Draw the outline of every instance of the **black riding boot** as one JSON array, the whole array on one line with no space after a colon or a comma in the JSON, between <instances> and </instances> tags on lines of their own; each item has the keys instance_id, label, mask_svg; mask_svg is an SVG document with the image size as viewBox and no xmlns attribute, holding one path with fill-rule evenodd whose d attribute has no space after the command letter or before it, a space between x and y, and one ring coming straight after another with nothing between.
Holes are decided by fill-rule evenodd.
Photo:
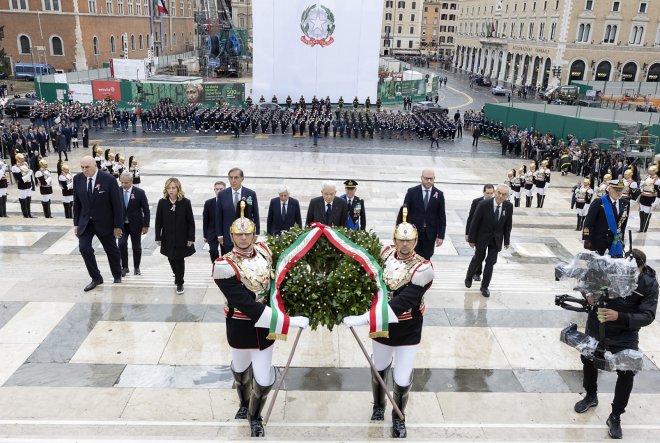
<instances>
[{"instance_id":1,"label":"black riding boot","mask_svg":"<svg viewBox=\"0 0 660 443\"><path fill-rule=\"evenodd\" d=\"M530 196L526 196L526 208L530 208L531 206L532 201L533 197Z\"/></svg>"},{"instance_id":2,"label":"black riding boot","mask_svg":"<svg viewBox=\"0 0 660 443\"><path fill-rule=\"evenodd\" d=\"M580 231L581 229L581 218L583 218L579 215L577 215L577 218L576 231Z\"/></svg>"},{"instance_id":3,"label":"black riding boot","mask_svg":"<svg viewBox=\"0 0 660 443\"><path fill-rule=\"evenodd\" d=\"M250 399L252 377L251 366L247 368L247 369L240 373L236 372L231 368L234 379L234 386L237 392L239 400L239 408L234 418L237 419L247 419L248 415L248 407Z\"/></svg>"},{"instance_id":4,"label":"black riding boot","mask_svg":"<svg viewBox=\"0 0 660 443\"><path fill-rule=\"evenodd\" d=\"M30 218L37 218L37 216L33 216L31 213L31 197L27 197L26 200L26 211L29 219Z\"/></svg>"},{"instance_id":5,"label":"black riding boot","mask_svg":"<svg viewBox=\"0 0 660 443\"><path fill-rule=\"evenodd\" d=\"M586 216L581 216L579 229L580 231L583 230L584 226L584 221L585 223Z\"/></svg>"},{"instance_id":6,"label":"black riding boot","mask_svg":"<svg viewBox=\"0 0 660 443\"><path fill-rule=\"evenodd\" d=\"M514 197L515 208L516 207L520 207L520 198L516 198Z\"/></svg>"},{"instance_id":7,"label":"black riding boot","mask_svg":"<svg viewBox=\"0 0 660 443\"><path fill-rule=\"evenodd\" d=\"M25 199L20 199L19 197L19 201L21 208L22 214L24 218L29 218L26 207L27 200Z\"/></svg>"},{"instance_id":8,"label":"black riding boot","mask_svg":"<svg viewBox=\"0 0 660 443\"><path fill-rule=\"evenodd\" d=\"M382 421L384 420L384 415L386 404L386 392L382 388L372 371L372 382L373 406L373 410L371 420ZM378 372L387 387L391 364L383 370Z\"/></svg>"},{"instance_id":9,"label":"black riding boot","mask_svg":"<svg viewBox=\"0 0 660 443\"><path fill-rule=\"evenodd\" d=\"M0 217L8 217L6 207L6 201L7 197L6 195L2 195L4 196L0 197Z\"/></svg>"},{"instance_id":10,"label":"black riding boot","mask_svg":"<svg viewBox=\"0 0 660 443\"><path fill-rule=\"evenodd\" d=\"M265 432L263 427L261 413L265 405L269 393L274 383L269 386L261 386L253 378L252 383L252 389L248 409L248 419L250 423L251 433L251 437L265 437Z\"/></svg>"},{"instance_id":11,"label":"black riding boot","mask_svg":"<svg viewBox=\"0 0 660 443\"><path fill-rule=\"evenodd\" d=\"M43 213L45 218L50 218L48 215L48 202L45 202L43 201L41 202L42 206Z\"/></svg>"},{"instance_id":12,"label":"black riding boot","mask_svg":"<svg viewBox=\"0 0 660 443\"><path fill-rule=\"evenodd\" d=\"M72 202L69 203L68 214L68 218L73 219L73 211L74 203Z\"/></svg>"},{"instance_id":13,"label":"black riding boot","mask_svg":"<svg viewBox=\"0 0 660 443\"><path fill-rule=\"evenodd\" d=\"M543 208L545 197L545 195L541 195L540 198L540 208Z\"/></svg>"},{"instance_id":14,"label":"black riding boot","mask_svg":"<svg viewBox=\"0 0 660 443\"><path fill-rule=\"evenodd\" d=\"M393 438L407 438L407 432L405 424L405 408L407 404L412 383L406 387L401 387L394 382L394 387L393 396L394 402L398 407L404 416L404 420L401 420L394 410L392 413L392 422L393 420L392 435ZM412 382L412 376L410 381Z\"/></svg>"}]
</instances>

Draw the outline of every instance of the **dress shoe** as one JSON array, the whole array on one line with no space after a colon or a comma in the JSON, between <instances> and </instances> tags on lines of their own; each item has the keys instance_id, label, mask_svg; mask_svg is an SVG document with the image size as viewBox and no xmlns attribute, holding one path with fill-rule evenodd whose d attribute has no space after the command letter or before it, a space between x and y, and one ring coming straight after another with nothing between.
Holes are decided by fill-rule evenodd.
<instances>
[{"instance_id":1,"label":"dress shoe","mask_svg":"<svg viewBox=\"0 0 660 443\"><path fill-rule=\"evenodd\" d=\"M139 268L135 268L134 273L134 275L141 275L141 272Z\"/></svg>"},{"instance_id":2,"label":"dress shoe","mask_svg":"<svg viewBox=\"0 0 660 443\"><path fill-rule=\"evenodd\" d=\"M465 285L467 288L471 288L472 284L472 277L469 277L469 276L465 278Z\"/></svg>"},{"instance_id":3,"label":"dress shoe","mask_svg":"<svg viewBox=\"0 0 660 443\"><path fill-rule=\"evenodd\" d=\"M609 436L613 439L622 439L622 431L620 419L620 415L610 414L606 422L609 428L608 431Z\"/></svg>"},{"instance_id":4,"label":"dress shoe","mask_svg":"<svg viewBox=\"0 0 660 443\"><path fill-rule=\"evenodd\" d=\"M480 288L481 294L485 297L490 297L490 292L488 288Z\"/></svg>"},{"instance_id":5,"label":"dress shoe","mask_svg":"<svg viewBox=\"0 0 660 443\"><path fill-rule=\"evenodd\" d=\"M124 277L129 274L129 269L127 268L122 268L121 276Z\"/></svg>"},{"instance_id":6,"label":"dress shoe","mask_svg":"<svg viewBox=\"0 0 660 443\"><path fill-rule=\"evenodd\" d=\"M598 406L598 399L597 394L590 395L586 394L584 398L576 403L574 407L575 412L580 413L584 413L592 407Z\"/></svg>"},{"instance_id":7,"label":"dress shoe","mask_svg":"<svg viewBox=\"0 0 660 443\"><path fill-rule=\"evenodd\" d=\"M184 289L183 285L177 285L176 288L176 294L180 295L183 294L184 294Z\"/></svg>"},{"instance_id":8,"label":"dress shoe","mask_svg":"<svg viewBox=\"0 0 660 443\"><path fill-rule=\"evenodd\" d=\"M99 285L103 284L103 279L98 279L100 280L92 280L84 289L85 293L86 292L90 291Z\"/></svg>"},{"instance_id":9,"label":"dress shoe","mask_svg":"<svg viewBox=\"0 0 660 443\"><path fill-rule=\"evenodd\" d=\"M121 283L122 281L121 277L115 277L113 281L113 283Z\"/></svg>"},{"instance_id":10,"label":"dress shoe","mask_svg":"<svg viewBox=\"0 0 660 443\"><path fill-rule=\"evenodd\" d=\"M474 275L473 277L473 281L481 281L481 276L477 274L478 275Z\"/></svg>"}]
</instances>

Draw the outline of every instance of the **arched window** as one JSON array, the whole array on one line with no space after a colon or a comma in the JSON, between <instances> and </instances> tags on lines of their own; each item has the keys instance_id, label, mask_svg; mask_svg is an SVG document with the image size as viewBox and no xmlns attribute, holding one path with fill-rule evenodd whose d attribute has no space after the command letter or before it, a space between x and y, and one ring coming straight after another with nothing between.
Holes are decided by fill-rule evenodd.
<instances>
[{"instance_id":1,"label":"arched window","mask_svg":"<svg viewBox=\"0 0 660 443\"><path fill-rule=\"evenodd\" d=\"M147 34L146 39L147 48L150 49L151 47L151 35L149 34Z\"/></svg>"},{"instance_id":2,"label":"arched window","mask_svg":"<svg viewBox=\"0 0 660 443\"><path fill-rule=\"evenodd\" d=\"M110 49L111 53L115 53L116 49L115 44L115 38L116 37L112 36L110 38Z\"/></svg>"},{"instance_id":3,"label":"arched window","mask_svg":"<svg viewBox=\"0 0 660 443\"><path fill-rule=\"evenodd\" d=\"M94 36L93 39L93 52L95 55L99 55L100 53L99 45L99 41L97 36Z\"/></svg>"},{"instance_id":4,"label":"arched window","mask_svg":"<svg viewBox=\"0 0 660 443\"><path fill-rule=\"evenodd\" d=\"M64 55L63 50L63 44L61 38L57 36L52 36L50 40L51 48L51 55L56 56L60 56Z\"/></svg>"},{"instance_id":5,"label":"arched window","mask_svg":"<svg viewBox=\"0 0 660 443\"><path fill-rule=\"evenodd\" d=\"M135 36L133 35L131 35L130 40L131 51L135 51L136 47L135 46Z\"/></svg>"},{"instance_id":6,"label":"arched window","mask_svg":"<svg viewBox=\"0 0 660 443\"><path fill-rule=\"evenodd\" d=\"M140 34L138 37L138 41L139 49L142 50L143 48L143 36Z\"/></svg>"},{"instance_id":7,"label":"arched window","mask_svg":"<svg viewBox=\"0 0 660 443\"><path fill-rule=\"evenodd\" d=\"M31 44L30 38L26 35L20 35L19 38L19 52L22 54L30 54Z\"/></svg>"},{"instance_id":8,"label":"arched window","mask_svg":"<svg viewBox=\"0 0 660 443\"><path fill-rule=\"evenodd\" d=\"M612 28L610 35L609 43L613 43L616 41L617 31L618 26L617 25L613 25Z\"/></svg>"},{"instance_id":9,"label":"arched window","mask_svg":"<svg viewBox=\"0 0 660 443\"><path fill-rule=\"evenodd\" d=\"M582 43L584 34L585 29L585 25L584 24L580 24L578 30L577 41Z\"/></svg>"},{"instance_id":10,"label":"arched window","mask_svg":"<svg viewBox=\"0 0 660 443\"><path fill-rule=\"evenodd\" d=\"M606 26L604 37L603 40L604 43L608 43L609 41L612 28L611 24Z\"/></svg>"}]
</instances>

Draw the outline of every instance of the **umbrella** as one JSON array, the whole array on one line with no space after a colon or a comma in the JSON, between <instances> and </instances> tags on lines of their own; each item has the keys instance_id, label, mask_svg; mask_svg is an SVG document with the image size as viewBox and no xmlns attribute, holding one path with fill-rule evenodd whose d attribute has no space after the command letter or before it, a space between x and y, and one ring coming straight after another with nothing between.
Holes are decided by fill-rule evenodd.
<instances>
[{"instance_id":1,"label":"umbrella","mask_svg":"<svg viewBox=\"0 0 660 443\"><path fill-rule=\"evenodd\" d=\"M611 144L615 144L615 142L610 139L606 138L595 138L590 140L589 139L590 143L601 144L606 144L610 145Z\"/></svg>"}]
</instances>

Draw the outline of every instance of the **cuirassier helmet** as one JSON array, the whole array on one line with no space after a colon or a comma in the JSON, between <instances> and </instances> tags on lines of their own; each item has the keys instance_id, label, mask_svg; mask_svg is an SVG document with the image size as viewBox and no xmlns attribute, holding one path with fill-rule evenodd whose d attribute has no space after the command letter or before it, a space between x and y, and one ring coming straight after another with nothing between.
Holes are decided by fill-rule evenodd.
<instances>
[{"instance_id":1,"label":"cuirassier helmet","mask_svg":"<svg viewBox=\"0 0 660 443\"><path fill-rule=\"evenodd\" d=\"M253 221L248 218L244 216L244 213L246 204L243 200L239 202L240 208L240 216L231 224L230 231L231 234L252 234L256 233L256 227Z\"/></svg>"},{"instance_id":2,"label":"cuirassier helmet","mask_svg":"<svg viewBox=\"0 0 660 443\"><path fill-rule=\"evenodd\" d=\"M407 222L408 210L405 205L402 209L402 222L396 226L394 233L394 240L413 240L416 242L418 238L418 234L416 228L413 224Z\"/></svg>"}]
</instances>

